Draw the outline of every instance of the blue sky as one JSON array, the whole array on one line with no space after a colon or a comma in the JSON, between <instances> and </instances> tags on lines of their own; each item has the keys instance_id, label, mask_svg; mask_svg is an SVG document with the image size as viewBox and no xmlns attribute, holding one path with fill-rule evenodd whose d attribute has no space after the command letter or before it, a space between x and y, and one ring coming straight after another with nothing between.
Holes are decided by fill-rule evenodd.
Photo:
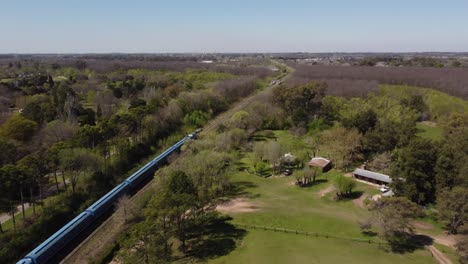
<instances>
[{"instance_id":1,"label":"blue sky","mask_svg":"<svg viewBox=\"0 0 468 264\"><path fill-rule=\"evenodd\" d=\"M381 52L430 51L468 51L468 0L311 0L307 1L293 0L276 1L236 0L229 1L219 0L185 0L159 1L129 0L125 1L89 0L0 0L0 53L47 53L168 52L356 52L364 51Z\"/></svg>"}]
</instances>

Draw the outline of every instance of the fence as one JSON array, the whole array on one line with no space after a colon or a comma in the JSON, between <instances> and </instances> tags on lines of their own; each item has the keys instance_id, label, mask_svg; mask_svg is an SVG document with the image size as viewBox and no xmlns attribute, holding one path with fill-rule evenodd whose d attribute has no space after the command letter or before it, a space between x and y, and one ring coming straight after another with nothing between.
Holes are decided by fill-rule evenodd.
<instances>
[{"instance_id":1,"label":"fence","mask_svg":"<svg viewBox=\"0 0 468 264\"><path fill-rule=\"evenodd\" d=\"M370 239L356 238L340 236L330 234L305 231L285 228L271 227L267 226L251 225L233 222L233 224L240 227L253 229L258 230L272 231L274 232L287 233L301 235L314 237L329 238L345 240L364 243L380 245L386 245L389 243L387 242L374 240Z\"/></svg>"}]
</instances>

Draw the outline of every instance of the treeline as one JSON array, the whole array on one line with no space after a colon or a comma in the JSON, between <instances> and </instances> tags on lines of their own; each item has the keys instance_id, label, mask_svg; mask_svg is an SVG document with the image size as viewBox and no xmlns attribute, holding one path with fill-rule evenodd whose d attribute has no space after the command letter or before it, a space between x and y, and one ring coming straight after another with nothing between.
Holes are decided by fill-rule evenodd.
<instances>
[{"instance_id":1,"label":"treeline","mask_svg":"<svg viewBox=\"0 0 468 264\"><path fill-rule=\"evenodd\" d=\"M296 69L290 81L291 85L304 84L311 80L332 80L329 84L329 93L334 95L345 96L361 96L366 93L362 92L361 87L368 91L376 91L377 89L375 82L387 84L410 85L431 88L448 94L466 99L468 98L468 69L464 68L440 68L442 69L419 67L392 67L338 66L329 66L317 65L309 66L297 64L290 64Z\"/></svg>"},{"instance_id":2,"label":"treeline","mask_svg":"<svg viewBox=\"0 0 468 264\"><path fill-rule=\"evenodd\" d=\"M15 66L8 69L20 72L16 81L3 84L11 97L8 101L19 111L8 117L0 127L0 147L2 151L0 159L0 210L12 216L12 229L6 230L0 227L0 262L5 263L14 261L52 233L121 180L134 165L164 145L165 139L180 131L189 131L201 126L212 117L223 111L235 100L254 91L258 77L241 77L241 82L234 82L236 75L209 71L163 72L137 69L125 71L120 70L106 74L100 74L86 68L56 68L52 73L60 77L42 74L43 69L54 69L53 65L41 65L36 72L31 68L25 69L33 74L25 76L21 73L24 68ZM20 205L22 216L21 222L15 219L16 205ZM26 213L26 203L32 206L32 215ZM217 83L215 90L206 89ZM58 193L52 200L45 198Z\"/></svg>"},{"instance_id":3,"label":"treeline","mask_svg":"<svg viewBox=\"0 0 468 264\"><path fill-rule=\"evenodd\" d=\"M167 71L182 72L189 69L195 70L220 72L229 73L236 75L250 75L257 76L261 78L265 77L271 73L268 68L254 65L254 63L245 62L241 63L219 64L215 63L211 64L201 63L194 59L186 60L175 57L171 60L134 59L130 57L116 59L102 58L74 57L70 58L62 57L50 57L46 58L26 59L5 59L0 61L0 65L4 68L0 72L0 78L7 78L14 77L18 69L25 71L31 68L32 72L36 72L43 66L50 66L51 70L56 70L60 68L76 68L80 70L88 69L97 73L103 74L121 70L126 71L130 69L144 69L156 71Z\"/></svg>"}]
</instances>

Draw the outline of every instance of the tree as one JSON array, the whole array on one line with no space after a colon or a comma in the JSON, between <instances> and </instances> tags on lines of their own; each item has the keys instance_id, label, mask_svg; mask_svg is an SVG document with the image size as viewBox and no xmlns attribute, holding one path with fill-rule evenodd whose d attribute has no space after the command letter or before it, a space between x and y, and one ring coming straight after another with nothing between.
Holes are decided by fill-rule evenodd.
<instances>
[{"instance_id":1,"label":"tree","mask_svg":"<svg viewBox=\"0 0 468 264\"><path fill-rule=\"evenodd\" d=\"M153 263L157 264L170 263L171 253L172 253L171 246L169 243L169 236L164 233L166 229L160 224L168 224L166 223L161 223L161 218L156 219L151 218L133 226L122 243L122 250L119 250L119 257L123 259L127 263L143 263L148 264Z\"/></svg>"},{"instance_id":2,"label":"tree","mask_svg":"<svg viewBox=\"0 0 468 264\"><path fill-rule=\"evenodd\" d=\"M370 163L367 164L369 169L373 171L379 172L387 175L391 174L392 157L390 152L384 152L374 156Z\"/></svg>"},{"instance_id":3,"label":"tree","mask_svg":"<svg viewBox=\"0 0 468 264\"><path fill-rule=\"evenodd\" d=\"M439 216L442 221L447 225L449 233L456 234L461 225L467 223L468 219L468 188L464 187L460 187L456 186L451 190L445 190L440 193L437 198L437 207L439 211Z\"/></svg>"},{"instance_id":4,"label":"tree","mask_svg":"<svg viewBox=\"0 0 468 264\"><path fill-rule=\"evenodd\" d=\"M12 139L22 141L26 141L30 139L33 135L36 129L37 123L26 118L22 114L18 113L10 117L0 128L0 135Z\"/></svg>"},{"instance_id":5,"label":"tree","mask_svg":"<svg viewBox=\"0 0 468 264\"><path fill-rule=\"evenodd\" d=\"M157 200L156 208L168 211L169 218L174 224L174 233L176 236L182 243L181 250L185 251L186 234L189 221L191 221L191 217L188 213L191 208L193 215L197 200L197 191L191 179L182 171L174 171L170 173L169 178L164 185L162 196L163 200Z\"/></svg>"},{"instance_id":6,"label":"tree","mask_svg":"<svg viewBox=\"0 0 468 264\"><path fill-rule=\"evenodd\" d=\"M122 219L124 223L131 221L137 217L138 217L139 213L140 213L136 204L132 201L128 195L123 195L125 196L120 197L118 201L117 200L116 211L116 215Z\"/></svg>"},{"instance_id":7,"label":"tree","mask_svg":"<svg viewBox=\"0 0 468 264\"><path fill-rule=\"evenodd\" d=\"M43 141L46 146L72 138L77 132L79 128L78 124L68 122L64 122L60 120L55 120L50 122L41 130L40 134Z\"/></svg>"},{"instance_id":8,"label":"tree","mask_svg":"<svg viewBox=\"0 0 468 264\"><path fill-rule=\"evenodd\" d=\"M324 146L320 148L328 149L330 157L334 160L335 165L339 168L343 168L349 165L360 158L361 150L362 143L361 142L363 137L356 128L348 129L341 127L335 127L325 131L321 134L320 138Z\"/></svg>"},{"instance_id":9,"label":"tree","mask_svg":"<svg viewBox=\"0 0 468 264\"><path fill-rule=\"evenodd\" d=\"M334 185L336 192L337 197L339 200L349 196L352 194L353 190L356 186L356 183L352 178L343 176L344 175L341 175L335 180Z\"/></svg>"},{"instance_id":10,"label":"tree","mask_svg":"<svg viewBox=\"0 0 468 264\"><path fill-rule=\"evenodd\" d=\"M267 159L272 164L273 168L273 174L276 174L281 172L282 163L281 162L282 153L280 145L277 143L272 141L268 143L267 143L266 147Z\"/></svg>"},{"instance_id":11,"label":"tree","mask_svg":"<svg viewBox=\"0 0 468 264\"><path fill-rule=\"evenodd\" d=\"M77 60L75 63L76 68L77 68L81 71L85 70L87 67L88 66L86 61L82 60Z\"/></svg>"},{"instance_id":12,"label":"tree","mask_svg":"<svg viewBox=\"0 0 468 264\"><path fill-rule=\"evenodd\" d=\"M373 213L371 217L374 220L372 221L378 229L380 236L389 242L393 250L398 250L407 246L413 232L413 229L410 223L412 219L422 216L423 213L419 206L404 197L384 197L370 204L369 210Z\"/></svg>"},{"instance_id":13,"label":"tree","mask_svg":"<svg viewBox=\"0 0 468 264\"><path fill-rule=\"evenodd\" d=\"M377 123L377 116L375 112L371 109L370 109L362 111L358 111L357 113L350 117L343 120L342 121L343 125L348 128L354 127L357 128L360 133L363 134L373 129Z\"/></svg>"},{"instance_id":14,"label":"tree","mask_svg":"<svg viewBox=\"0 0 468 264\"><path fill-rule=\"evenodd\" d=\"M60 153L60 163L62 167L71 173L69 178L73 194L76 190L76 186L78 181L80 177L87 174L99 169L102 164L101 158L90 150L82 148L76 148L72 149L63 149Z\"/></svg>"},{"instance_id":15,"label":"tree","mask_svg":"<svg viewBox=\"0 0 468 264\"><path fill-rule=\"evenodd\" d=\"M29 185L30 197L30 202L33 207L33 213L36 214L35 210L36 200L34 194L36 187L40 188L39 189L39 199L41 202L42 198L42 179L46 174L46 165L44 161L41 157L41 153L37 152L32 154L31 154L24 157L18 162L17 166L25 182Z\"/></svg>"},{"instance_id":16,"label":"tree","mask_svg":"<svg viewBox=\"0 0 468 264\"><path fill-rule=\"evenodd\" d=\"M438 154L438 157L435 169L436 173L436 177L437 191L439 192L447 188L451 189L456 186L463 186L468 187L468 179L466 176L468 172L468 114L461 114L455 113L448 117L447 121L442 124L444 139L441 144Z\"/></svg>"},{"instance_id":17,"label":"tree","mask_svg":"<svg viewBox=\"0 0 468 264\"><path fill-rule=\"evenodd\" d=\"M0 165L2 165L15 162L17 157L18 153L16 145L9 141L9 140L0 137Z\"/></svg>"},{"instance_id":18,"label":"tree","mask_svg":"<svg viewBox=\"0 0 468 264\"><path fill-rule=\"evenodd\" d=\"M322 99L325 95L325 91L328 85L324 82L312 82L299 86L289 86L281 85L276 87L273 91L274 102L282 107L292 118L296 124L302 122L307 121L308 118L318 114L322 103Z\"/></svg>"},{"instance_id":19,"label":"tree","mask_svg":"<svg viewBox=\"0 0 468 264\"><path fill-rule=\"evenodd\" d=\"M466 234L464 235L459 237L457 242L455 246L460 257L459 259L462 264L467 264L468 262L468 235Z\"/></svg>"},{"instance_id":20,"label":"tree","mask_svg":"<svg viewBox=\"0 0 468 264\"><path fill-rule=\"evenodd\" d=\"M392 170L393 188L396 193L406 197L412 201L421 204L425 204L434 201L435 195L435 171L434 169L437 158L436 150L431 141L427 139L416 138L406 147L398 150L394 167Z\"/></svg>"}]
</instances>

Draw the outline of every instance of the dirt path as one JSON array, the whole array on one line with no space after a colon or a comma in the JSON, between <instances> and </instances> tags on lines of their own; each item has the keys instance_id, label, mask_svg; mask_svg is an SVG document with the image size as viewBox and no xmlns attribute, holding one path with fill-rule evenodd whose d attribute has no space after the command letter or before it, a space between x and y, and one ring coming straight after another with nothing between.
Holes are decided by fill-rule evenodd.
<instances>
[{"instance_id":1,"label":"dirt path","mask_svg":"<svg viewBox=\"0 0 468 264\"><path fill-rule=\"evenodd\" d=\"M454 248L455 248L456 240L456 236L454 235L439 235L435 236L431 236L434 240L436 242L440 244Z\"/></svg>"},{"instance_id":2,"label":"dirt path","mask_svg":"<svg viewBox=\"0 0 468 264\"><path fill-rule=\"evenodd\" d=\"M354 199L352 200L355 205L361 208L364 208L365 206L364 202L365 200L368 196L368 194L364 194L359 197L360 198Z\"/></svg>"},{"instance_id":3,"label":"dirt path","mask_svg":"<svg viewBox=\"0 0 468 264\"><path fill-rule=\"evenodd\" d=\"M222 213L240 213L253 212L259 210L259 206L254 203L251 201L245 198L236 198L232 200L225 203L219 204L216 208L216 210Z\"/></svg>"},{"instance_id":4,"label":"dirt path","mask_svg":"<svg viewBox=\"0 0 468 264\"><path fill-rule=\"evenodd\" d=\"M428 246L428 248L432 255L438 262L438 263L443 264L453 264L453 262L449 259L441 252L435 247L431 245L432 246Z\"/></svg>"},{"instance_id":5,"label":"dirt path","mask_svg":"<svg viewBox=\"0 0 468 264\"><path fill-rule=\"evenodd\" d=\"M2 224L6 222L11 218L13 218L8 213L4 213L0 215L0 223ZM18 205L16 209L16 211L15 216L17 217L21 216L22 212L22 206L20 205ZM24 207L25 210L29 208L30 206L30 204L25 202Z\"/></svg>"},{"instance_id":6,"label":"dirt path","mask_svg":"<svg viewBox=\"0 0 468 264\"><path fill-rule=\"evenodd\" d=\"M331 185L326 188L319 191L318 194L320 197L324 197L327 194L333 191L334 189L335 188Z\"/></svg>"}]
</instances>

